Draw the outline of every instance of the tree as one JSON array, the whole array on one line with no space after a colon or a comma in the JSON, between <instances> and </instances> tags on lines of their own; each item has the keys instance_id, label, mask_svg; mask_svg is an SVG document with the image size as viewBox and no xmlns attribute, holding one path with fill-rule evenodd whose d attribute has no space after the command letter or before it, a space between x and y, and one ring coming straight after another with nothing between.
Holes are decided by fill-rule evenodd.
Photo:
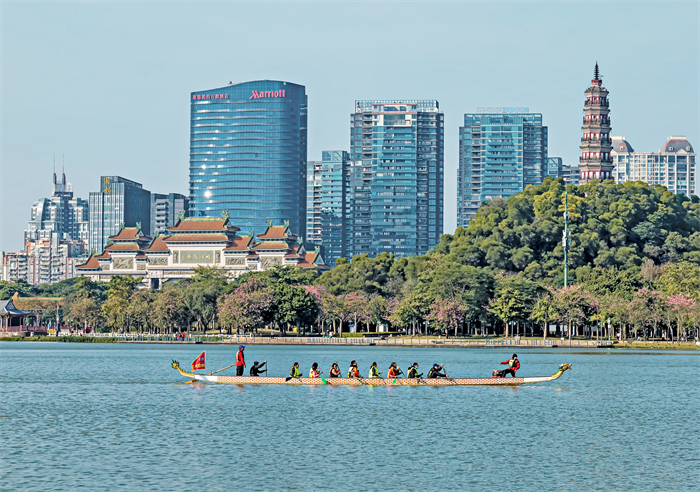
<instances>
[{"instance_id":1,"label":"tree","mask_svg":"<svg viewBox=\"0 0 700 492\"><path fill-rule=\"evenodd\" d=\"M431 305L430 313L428 317L430 321L447 330L453 329L455 338L458 334L458 328L463 326L468 308L466 304L460 297L450 299L436 299Z\"/></svg>"},{"instance_id":2,"label":"tree","mask_svg":"<svg viewBox=\"0 0 700 492\"><path fill-rule=\"evenodd\" d=\"M181 327L187 322L186 301L184 293L181 289L174 287L168 286L157 292L155 301L152 308L152 321L153 325L163 332L167 332L171 333L175 330L180 331Z\"/></svg>"},{"instance_id":3,"label":"tree","mask_svg":"<svg viewBox=\"0 0 700 492\"><path fill-rule=\"evenodd\" d=\"M82 326L86 330L90 328L96 328L102 321L102 314L100 306L98 302L95 298L85 296L76 299L68 305L67 313L67 317L71 322Z\"/></svg>"},{"instance_id":4,"label":"tree","mask_svg":"<svg viewBox=\"0 0 700 492\"><path fill-rule=\"evenodd\" d=\"M126 316L129 305L129 301L134 291L135 286L141 281L129 275L115 275L110 280L107 295L107 300L102 306L102 311L109 326L114 329L126 328Z\"/></svg>"},{"instance_id":5,"label":"tree","mask_svg":"<svg viewBox=\"0 0 700 492\"><path fill-rule=\"evenodd\" d=\"M275 303L275 299L271 288L263 282L261 278L254 276L249 278L231 293L220 296L218 300L218 317L221 324L228 329L253 330L272 320Z\"/></svg>"},{"instance_id":6,"label":"tree","mask_svg":"<svg viewBox=\"0 0 700 492\"><path fill-rule=\"evenodd\" d=\"M676 340L680 342L683 333L683 337L687 337L685 329L686 322L691 318L696 307L696 303L694 299L688 295L684 294L675 294L667 297L666 301L672 313L676 320L677 326L677 335Z\"/></svg>"},{"instance_id":7,"label":"tree","mask_svg":"<svg viewBox=\"0 0 700 492\"><path fill-rule=\"evenodd\" d=\"M389 320L397 326L407 328L411 327L414 337L420 330L420 323L426 319L430 312L431 301L429 296L425 294L415 292L399 300L395 300L390 306L390 313Z\"/></svg>"},{"instance_id":8,"label":"tree","mask_svg":"<svg viewBox=\"0 0 700 492\"><path fill-rule=\"evenodd\" d=\"M363 323L367 323L369 320L369 313L367 309L368 305L368 298L362 293L351 292L345 295L345 305L350 314L354 317L355 331L360 332L359 326L358 322Z\"/></svg>"},{"instance_id":9,"label":"tree","mask_svg":"<svg viewBox=\"0 0 700 492\"><path fill-rule=\"evenodd\" d=\"M133 322L137 327L137 331L150 331L152 324L152 311L154 299L154 293L147 289L143 289L134 293L129 300L128 306L125 314L130 326Z\"/></svg>"}]
</instances>

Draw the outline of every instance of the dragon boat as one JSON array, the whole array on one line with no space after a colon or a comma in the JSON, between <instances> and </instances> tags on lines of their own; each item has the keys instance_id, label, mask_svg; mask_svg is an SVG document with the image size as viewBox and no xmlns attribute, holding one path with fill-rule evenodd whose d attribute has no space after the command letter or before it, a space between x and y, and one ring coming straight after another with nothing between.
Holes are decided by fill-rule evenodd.
<instances>
[{"instance_id":1,"label":"dragon boat","mask_svg":"<svg viewBox=\"0 0 700 492\"><path fill-rule=\"evenodd\" d=\"M298 378L259 376L260 377L214 375L198 374L183 370L177 361L173 360L171 366L193 382L197 381L224 384L243 385L287 385L291 386L306 385L351 386L487 386L515 386L553 381L562 376L564 372L572 368L571 364L561 364L556 373L550 376L536 377L501 377L479 378L450 378L428 379L376 378L310 378L302 377Z\"/></svg>"}]
</instances>

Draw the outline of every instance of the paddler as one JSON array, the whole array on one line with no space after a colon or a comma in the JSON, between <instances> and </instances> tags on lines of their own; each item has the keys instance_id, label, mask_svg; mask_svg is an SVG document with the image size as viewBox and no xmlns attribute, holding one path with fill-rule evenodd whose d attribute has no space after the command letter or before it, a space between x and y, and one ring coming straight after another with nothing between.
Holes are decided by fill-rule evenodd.
<instances>
[{"instance_id":1,"label":"paddler","mask_svg":"<svg viewBox=\"0 0 700 492\"><path fill-rule=\"evenodd\" d=\"M301 373L299 369L299 364L298 362L294 362L293 366L290 371L290 377L293 378L299 378L301 377Z\"/></svg>"},{"instance_id":2,"label":"paddler","mask_svg":"<svg viewBox=\"0 0 700 492\"><path fill-rule=\"evenodd\" d=\"M517 357L517 354L513 354L512 358L502 362L499 364L507 364L508 368L502 371L504 378L507 374L511 374L512 377L516 377L516 372L520 367L520 363Z\"/></svg>"},{"instance_id":3,"label":"paddler","mask_svg":"<svg viewBox=\"0 0 700 492\"><path fill-rule=\"evenodd\" d=\"M322 372L318 370L318 363L314 362L311 367L310 371L309 372L309 378L319 378Z\"/></svg>"},{"instance_id":4,"label":"paddler","mask_svg":"<svg viewBox=\"0 0 700 492\"><path fill-rule=\"evenodd\" d=\"M340 377L340 372L338 364L337 363L333 363L331 368L329 371L329 377L332 378L336 378Z\"/></svg>"},{"instance_id":5,"label":"paddler","mask_svg":"<svg viewBox=\"0 0 700 492\"><path fill-rule=\"evenodd\" d=\"M359 371L356 360L352 360L348 372L348 378L359 378L361 377Z\"/></svg>"},{"instance_id":6,"label":"paddler","mask_svg":"<svg viewBox=\"0 0 700 492\"><path fill-rule=\"evenodd\" d=\"M443 373L439 371L444 370L443 365L434 364L430 370L428 374L427 378L437 378L441 377L445 378L450 377L445 373Z\"/></svg>"},{"instance_id":7,"label":"paddler","mask_svg":"<svg viewBox=\"0 0 700 492\"><path fill-rule=\"evenodd\" d=\"M418 363L414 361L413 365L410 366L407 377L409 379L420 379L423 375L423 373L418 374Z\"/></svg>"},{"instance_id":8,"label":"paddler","mask_svg":"<svg viewBox=\"0 0 700 492\"><path fill-rule=\"evenodd\" d=\"M404 374L403 373L400 369L395 362L392 362L388 371L388 378L397 378L400 374Z\"/></svg>"},{"instance_id":9,"label":"paddler","mask_svg":"<svg viewBox=\"0 0 700 492\"><path fill-rule=\"evenodd\" d=\"M266 364L267 361L260 363L258 361L254 361L254 363L250 370L250 376L252 376L256 377L260 376L260 373L266 373L267 369L263 370L262 369Z\"/></svg>"},{"instance_id":10,"label":"paddler","mask_svg":"<svg viewBox=\"0 0 700 492\"><path fill-rule=\"evenodd\" d=\"M238 351L236 355L236 376L243 376L244 369L246 366L244 356L244 352L245 346L240 344Z\"/></svg>"},{"instance_id":11,"label":"paddler","mask_svg":"<svg viewBox=\"0 0 700 492\"><path fill-rule=\"evenodd\" d=\"M370 368L369 375L368 377L371 379L376 379L381 378L381 373L382 375L383 371L378 371L377 362L373 362Z\"/></svg>"}]
</instances>

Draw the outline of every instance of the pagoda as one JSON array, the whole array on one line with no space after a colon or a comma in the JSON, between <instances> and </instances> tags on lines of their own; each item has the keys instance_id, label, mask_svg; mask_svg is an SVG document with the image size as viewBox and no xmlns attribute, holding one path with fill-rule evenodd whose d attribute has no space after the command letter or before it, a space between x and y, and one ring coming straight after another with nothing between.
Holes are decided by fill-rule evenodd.
<instances>
[{"instance_id":1,"label":"pagoda","mask_svg":"<svg viewBox=\"0 0 700 492\"><path fill-rule=\"evenodd\" d=\"M579 185L587 184L594 179L601 180L612 179L613 164L611 155L612 143L610 136L611 130L609 112L608 90L603 87L598 65L596 61L594 73L594 78L591 82L591 86L585 91L586 99L584 106L584 116L582 130L583 134L580 148L582 153L579 166L580 172Z\"/></svg>"}]
</instances>

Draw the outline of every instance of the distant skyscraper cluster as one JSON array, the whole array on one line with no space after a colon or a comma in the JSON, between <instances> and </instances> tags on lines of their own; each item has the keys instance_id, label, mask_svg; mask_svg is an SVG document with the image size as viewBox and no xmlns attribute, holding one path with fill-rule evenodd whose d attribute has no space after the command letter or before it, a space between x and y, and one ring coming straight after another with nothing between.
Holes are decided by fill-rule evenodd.
<instances>
[{"instance_id":1,"label":"distant skyscraper cluster","mask_svg":"<svg viewBox=\"0 0 700 492\"><path fill-rule=\"evenodd\" d=\"M338 258L388 253L400 256L422 255L439 243L444 227L444 116L437 100L357 100L350 121L349 149L323 150L319 160L307 160L308 97L304 86L284 81L258 80L190 93L189 195L152 193L137 182L118 176L101 176L99 191L89 193L88 201L73 197L72 185L54 175L52 196L35 201L24 236L25 250L3 256L3 280L24 279L31 283L49 283L73 276L78 259L84 260L88 251L105 252L87 261L84 271L111 271L112 255L124 246L121 231L129 228L147 239L170 234L183 218L225 217L249 238L251 256L244 263L257 270L255 255L286 252L283 260L264 257L260 263L264 269L276 264L333 265ZM464 115L459 131L459 156L457 178L457 226L466 227L484 202L496 198L507 198L550 177L574 185L612 178L619 183L634 179L665 186L675 194L696 194L696 154L685 136L670 136L659 152L635 152L625 137L612 137L609 94L596 63L590 86L585 91L579 164L573 165L548 154L548 129L541 114L522 107L484 107ZM290 240L275 251L275 244L263 238L277 227L285 227ZM219 237L224 253L231 246ZM314 253L306 253L302 243L314 248ZM210 237L202 229L197 241ZM156 254L150 245L145 254Z\"/></svg>"}]
</instances>

